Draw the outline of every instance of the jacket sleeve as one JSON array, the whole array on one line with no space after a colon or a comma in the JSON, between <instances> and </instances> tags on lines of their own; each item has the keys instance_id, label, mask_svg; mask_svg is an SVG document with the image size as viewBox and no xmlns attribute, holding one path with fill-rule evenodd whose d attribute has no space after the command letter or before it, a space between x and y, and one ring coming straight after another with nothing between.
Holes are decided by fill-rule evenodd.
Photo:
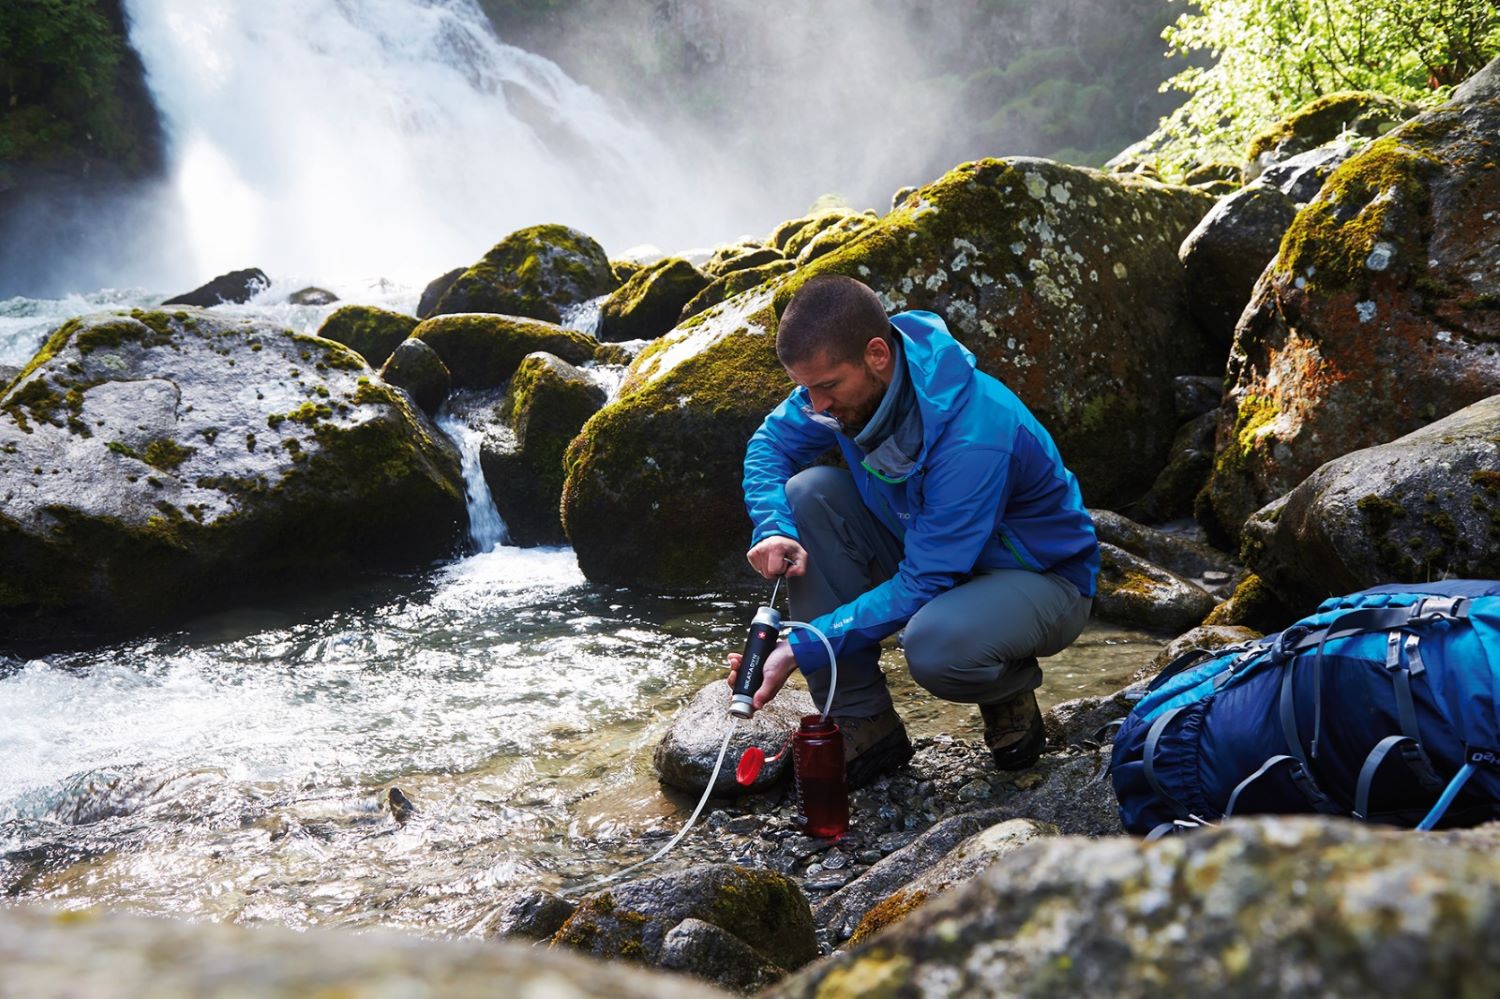
<instances>
[{"instance_id":1,"label":"jacket sleeve","mask_svg":"<svg viewBox=\"0 0 1500 999\"><path fill-rule=\"evenodd\" d=\"M768 536L779 535L795 539L799 536L786 498L785 485L795 473L836 444L836 431L813 420L803 409L807 402L805 389L798 388L767 416L748 442L744 462L743 486L747 510L752 524L751 547Z\"/></svg>"},{"instance_id":2,"label":"jacket sleeve","mask_svg":"<svg viewBox=\"0 0 1500 999\"><path fill-rule=\"evenodd\" d=\"M1004 506L1009 492L1010 452L995 448L970 448L949 455L926 470L922 508L904 534L904 556L894 576L810 623L826 634L836 656L875 644L901 628L911 616L931 599L956 585L960 578L971 571L996 528L996 511ZM828 667L828 653L814 635L799 628L789 638L798 667L804 674Z\"/></svg>"}]
</instances>

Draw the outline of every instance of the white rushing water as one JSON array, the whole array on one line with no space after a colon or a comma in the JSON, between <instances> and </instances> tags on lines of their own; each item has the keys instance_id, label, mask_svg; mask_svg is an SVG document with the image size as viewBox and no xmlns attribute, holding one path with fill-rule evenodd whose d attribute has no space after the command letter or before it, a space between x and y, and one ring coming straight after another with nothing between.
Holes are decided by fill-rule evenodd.
<instances>
[{"instance_id":1,"label":"white rushing water","mask_svg":"<svg viewBox=\"0 0 1500 999\"><path fill-rule=\"evenodd\" d=\"M171 170L184 231L164 258L164 284L196 283L227 269L255 265L277 277L289 271L321 276L319 283L353 274L381 274L418 285L457 264L471 262L502 236L525 225L553 221L580 227L616 250L647 240L669 245L721 236L706 198L689 214L679 209L698 183L646 129L543 58L501 42L473 0L263 0L252 5L229 0L127 0L131 42L146 67L149 85L167 127Z\"/></svg>"},{"instance_id":2,"label":"white rushing water","mask_svg":"<svg viewBox=\"0 0 1500 999\"><path fill-rule=\"evenodd\" d=\"M499 545L509 544L508 530L497 508L482 469L481 452L484 433L456 416L451 409L445 407L438 414L435 422L459 450L464 480L470 539L477 552L484 553L492 551Z\"/></svg>"}]
</instances>

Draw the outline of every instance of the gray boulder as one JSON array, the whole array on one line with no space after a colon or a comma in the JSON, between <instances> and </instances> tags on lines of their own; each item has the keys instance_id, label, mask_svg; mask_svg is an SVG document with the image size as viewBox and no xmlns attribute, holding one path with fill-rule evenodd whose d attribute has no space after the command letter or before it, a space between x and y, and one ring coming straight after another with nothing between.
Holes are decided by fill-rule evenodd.
<instances>
[{"instance_id":1,"label":"gray boulder","mask_svg":"<svg viewBox=\"0 0 1500 999\"><path fill-rule=\"evenodd\" d=\"M1098 538L1189 580L1202 580L1207 576L1212 585L1227 582L1232 569L1228 556L1187 535L1160 530L1139 524L1117 513L1105 510L1090 510Z\"/></svg>"},{"instance_id":2,"label":"gray boulder","mask_svg":"<svg viewBox=\"0 0 1500 999\"><path fill-rule=\"evenodd\" d=\"M1198 624L1214 607L1214 598L1200 587L1159 566L1131 554L1107 542L1101 542L1101 569L1092 612L1099 618L1119 624L1178 632Z\"/></svg>"},{"instance_id":3,"label":"gray boulder","mask_svg":"<svg viewBox=\"0 0 1500 999\"><path fill-rule=\"evenodd\" d=\"M405 390L421 410L429 415L435 414L451 390L451 374L435 350L424 341L417 339L407 339L400 342L390 354L380 372L382 378L388 383Z\"/></svg>"},{"instance_id":4,"label":"gray boulder","mask_svg":"<svg viewBox=\"0 0 1500 999\"><path fill-rule=\"evenodd\" d=\"M738 723L714 790L716 795L735 795L765 790L789 771L790 753L773 763L770 758L779 752L804 715L815 713L818 709L804 688L787 688L750 720ZM712 681L704 687L676 714L671 727L658 744L652 758L658 777L665 783L694 793L701 792L707 785L723 739L733 720L728 713L730 692L724 680ZM738 785L734 771L742 753L752 745L760 747L768 757L758 779L748 789Z\"/></svg>"},{"instance_id":5,"label":"gray boulder","mask_svg":"<svg viewBox=\"0 0 1500 999\"><path fill-rule=\"evenodd\" d=\"M425 287L419 298L416 314L419 319L425 319L430 317L441 298L453 284L468 269L463 267L457 267L430 281Z\"/></svg>"},{"instance_id":6,"label":"gray boulder","mask_svg":"<svg viewBox=\"0 0 1500 999\"><path fill-rule=\"evenodd\" d=\"M288 298L288 303L296 305L320 306L330 304L339 301L339 297L331 291L313 286L309 286L294 292Z\"/></svg>"},{"instance_id":7,"label":"gray boulder","mask_svg":"<svg viewBox=\"0 0 1500 999\"><path fill-rule=\"evenodd\" d=\"M277 588L334 582L386 569L407 569L451 553L466 520L457 453L401 395L369 375L363 361L345 346L262 322L192 311L95 314L63 324L0 401L0 636L54 646L105 633L139 630L175 616L219 607Z\"/></svg>"},{"instance_id":8,"label":"gray boulder","mask_svg":"<svg viewBox=\"0 0 1500 999\"><path fill-rule=\"evenodd\" d=\"M248 268L223 274L194 290L163 301L162 306L185 306L208 307L225 303L244 303L270 286L271 280L260 268Z\"/></svg>"},{"instance_id":9,"label":"gray boulder","mask_svg":"<svg viewBox=\"0 0 1500 999\"><path fill-rule=\"evenodd\" d=\"M692 975L738 991L759 991L785 976L786 972L738 937L716 925L697 918L688 917L666 932L657 961L659 967Z\"/></svg>"},{"instance_id":10,"label":"gray boulder","mask_svg":"<svg viewBox=\"0 0 1500 999\"><path fill-rule=\"evenodd\" d=\"M1258 512L1246 526L1246 558L1272 586L1301 605L1387 581L1418 582L1449 577L1500 578L1500 395L1495 395L1384 445L1357 451L1323 465L1287 495Z\"/></svg>"},{"instance_id":11,"label":"gray boulder","mask_svg":"<svg viewBox=\"0 0 1500 999\"><path fill-rule=\"evenodd\" d=\"M1295 202L1275 187L1254 184L1220 200L1184 240L1178 252L1186 273L1189 309L1206 334L1226 353L1233 339L1236 322L1250 298L1256 280L1276 253L1283 235L1297 213Z\"/></svg>"},{"instance_id":12,"label":"gray boulder","mask_svg":"<svg viewBox=\"0 0 1500 999\"><path fill-rule=\"evenodd\" d=\"M300 931L272 925L254 926L143 917L93 910L67 911L29 905L0 907L0 961L6 969L6 991L29 996L87 996L114 999L142 996L252 996L270 999L334 995L563 996L575 999L707 999L727 993L676 976L589 960L569 952L549 952L514 943L447 940L385 930L352 931L315 927Z\"/></svg>"},{"instance_id":13,"label":"gray boulder","mask_svg":"<svg viewBox=\"0 0 1500 999\"><path fill-rule=\"evenodd\" d=\"M669 933L689 918L711 924L760 954L766 963L778 969L796 970L819 954L808 901L794 882L775 872L716 864L632 882L587 897L553 938L551 946L580 949L594 955L649 964L660 964ZM679 962L686 945L678 939L673 949ZM714 967L693 968L713 978ZM699 953L706 949L699 934Z\"/></svg>"},{"instance_id":14,"label":"gray boulder","mask_svg":"<svg viewBox=\"0 0 1500 999\"><path fill-rule=\"evenodd\" d=\"M538 889L524 889L510 894L491 910L481 922L486 938L515 938L535 940L550 940L577 908L577 904L551 892Z\"/></svg>"},{"instance_id":15,"label":"gray boulder","mask_svg":"<svg viewBox=\"0 0 1500 999\"><path fill-rule=\"evenodd\" d=\"M821 901L813 912L817 925L827 928L834 939L842 941L850 938L884 902L900 897L903 888L920 879L926 873L941 869L945 858L960 845L998 824L1005 826L1007 834L999 837L999 842L1012 841L1026 842L1039 835L1050 835L1056 831L1033 823L1019 822L1013 826L1008 823L1001 809L992 808L958 815L940 821L907 845L883 858L862 875ZM883 921L888 922L906 910L889 912ZM922 902L917 898L907 908Z\"/></svg>"},{"instance_id":16,"label":"gray boulder","mask_svg":"<svg viewBox=\"0 0 1500 999\"><path fill-rule=\"evenodd\" d=\"M1500 990L1500 865L1493 830L1443 838L1385 831L1341 820L1259 817L1149 844L1122 837L1099 840L1044 838L1002 859L969 884L921 907L895 926L783 983L772 994L789 999L837 994L838 989L922 996L1105 995L1154 999L1164 993L1301 996L1415 996L1488 995Z\"/></svg>"}]
</instances>

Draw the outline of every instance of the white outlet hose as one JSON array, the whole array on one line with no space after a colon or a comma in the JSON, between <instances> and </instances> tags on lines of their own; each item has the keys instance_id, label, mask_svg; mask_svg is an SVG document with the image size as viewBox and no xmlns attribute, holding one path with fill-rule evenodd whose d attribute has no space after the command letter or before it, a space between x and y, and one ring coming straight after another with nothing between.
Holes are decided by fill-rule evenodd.
<instances>
[{"instance_id":1,"label":"white outlet hose","mask_svg":"<svg viewBox=\"0 0 1500 999\"><path fill-rule=\"evenodd\" d=\"M679 844L696 822L713 792L732 738L740 718L731 715L732 720L720 749L709 780L702 796L685 824L673 838L654 854L625 868L580 886L562 890L560 894L565 895L592 889L614 881L639 868L659 860ZM836 688L837 678L836 658L831 644L824 633L812 625L804 622L789 621L783 623L783 630L802 628L812 632L823 644L829 656L830 670L830 685L821 714L822 720L828 718Z\"/></svg>"}]
</instances>

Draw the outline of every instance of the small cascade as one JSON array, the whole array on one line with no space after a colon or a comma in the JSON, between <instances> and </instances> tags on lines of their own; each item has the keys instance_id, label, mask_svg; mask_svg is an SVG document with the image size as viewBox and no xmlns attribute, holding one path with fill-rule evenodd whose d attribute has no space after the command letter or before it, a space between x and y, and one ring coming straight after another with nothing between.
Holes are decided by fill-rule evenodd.
<instances>
[{"instance_id":1,"label":"small cascade","mask_svg":"<svg viewBox=\"0 0 1500 999\"><path fill-rule=\"evenodd\" d=\"M481 431L467 423L445 406L436 417L437 426L454 442L460 453L464 479L470 538L478 553L492 552L498 545L509 545L508 530L494 502L493 497L483 474L480 454L483 435Z\"/></svg>"},{"instance_id":2,"label":"small cascade","mask_svg":"<svg viewBox=\"0 0 1500 999\"><path fill-rule=\"evenodd\" d=\"M597 336L602 306L609 296L604 295L575 304L564 309L561 324L564 328L572 329L590 336Z\"/></svg>"}]
</instances>

